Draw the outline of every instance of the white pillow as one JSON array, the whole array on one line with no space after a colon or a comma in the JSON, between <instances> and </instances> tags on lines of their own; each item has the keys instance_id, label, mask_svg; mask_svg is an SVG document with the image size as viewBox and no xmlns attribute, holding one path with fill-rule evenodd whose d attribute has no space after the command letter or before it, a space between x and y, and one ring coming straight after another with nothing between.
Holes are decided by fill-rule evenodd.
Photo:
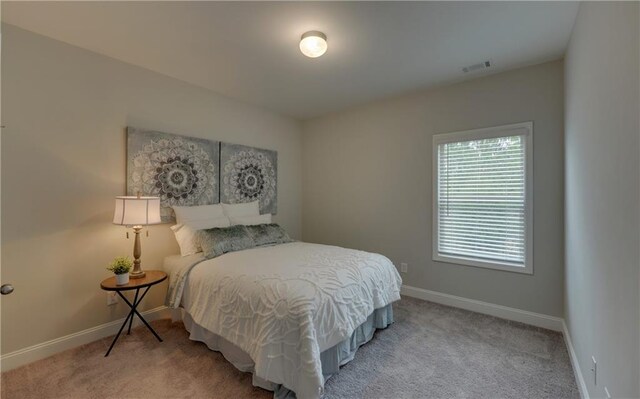
<instances>
[{"instance_id":1,"label":"white pillow","mask_svg":"<svg viewBox=\"0 0 640 399\"><path fill-rule=\"evenodd\" d=\"M255 202L232 204L221 204L227 217L232 218L230 217L260 216L259 207L259 201L253 201Z\"/></svg>"},{"instance_id":2,"label":"white pillow","mask_svg":"<svg viewBox=\"0 0 640 399\"><path fill-rule=\"evenodd\" d=\"M264 214L262 215L252 216L248 216L230 217L231 225L252 225L267 224L271 223L271 219L272 215L270 214Z\"/></svg>"},{"instance_id":3,"label":"white pillow","mask_svg":"<svg viewBox=\"0 0 640 399\"><path fill-rule=\"evenodd\" d=\"M177 224L170 227L173 232L180 249L181 256L186 256L194 254L199 252L196 244L195 235L195 230L191 229L190 227L183 224Z\"/></svg>"},{"instance_id":4,"label":"white pillow","mask_svg":"<svg viewBox=\"0 0 640 399\"><path fill-rule=\"evenodd\" d=\"M199 230L217 227L229 227L230 225L229 219L225 217L220 217L222 218L194 221L187 223L180 223L170 227L173 232L180 248L181 256L185 256L197 253L203 251L197 239L197 231Z\"/></svg>"},{"instance_id":5,"label":"white pillow","mask_svg":"<svg viewBox=\"0 0 640 399\"><path fill-rule=\"evenodd\" d=\"M176 215L176 222L179 224L186 224L195 221L213 220L226 217L225 212L221 204L211 204L213 205L190 206L172 206Z\"/></svg>"}]
</instances>

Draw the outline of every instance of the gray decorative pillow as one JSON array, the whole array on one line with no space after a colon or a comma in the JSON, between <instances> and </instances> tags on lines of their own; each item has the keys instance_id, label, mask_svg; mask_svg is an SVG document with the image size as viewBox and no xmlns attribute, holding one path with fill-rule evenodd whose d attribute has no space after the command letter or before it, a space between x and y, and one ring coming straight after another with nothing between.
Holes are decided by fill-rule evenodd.
<instances>
[{"instance_id":1,"label":"gray decorative pillow","mask_svg":"<svg viewBox=\"0 0 640 399\"><path fill-rule=\"evenodd\" d=\"M198 239L203 250L203 253L206 258L214 258L229 252L233 252L252 248L256 246L246 227L242 225L229 226L231 227L206 229L198 231Z\"/></svg>"},{"instance_id":2,"label":"gray decorative pillow","mask_svg":"<svg viewBox=\"0 0 640 399\"><path fill-rule=\"evenodd\" d=\"M282 227L274 223L272 224L263 224L246 226L249 234L257 246L273 244L279 244L291 242L293 241L288 235Z\"/></svg>"}]
</instances>

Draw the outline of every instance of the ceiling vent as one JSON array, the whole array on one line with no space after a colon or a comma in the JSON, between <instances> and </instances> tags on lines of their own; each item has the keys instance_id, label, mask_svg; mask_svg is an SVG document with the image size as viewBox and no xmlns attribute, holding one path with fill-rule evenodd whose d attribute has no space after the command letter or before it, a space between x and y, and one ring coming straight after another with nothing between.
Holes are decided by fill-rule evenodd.
<instances>
[{"instance_id":1,"label":"ceiling vent","mask_svg":"<svg viewBox=\"0 0 640 399\"><path fill-rule=\"evenodd\" d=\"M492 62L489 60L486 61L478 63L462 68L462 71L465 73L478 72L489 68L492 66Z\"/></svg>"}]
</instances>

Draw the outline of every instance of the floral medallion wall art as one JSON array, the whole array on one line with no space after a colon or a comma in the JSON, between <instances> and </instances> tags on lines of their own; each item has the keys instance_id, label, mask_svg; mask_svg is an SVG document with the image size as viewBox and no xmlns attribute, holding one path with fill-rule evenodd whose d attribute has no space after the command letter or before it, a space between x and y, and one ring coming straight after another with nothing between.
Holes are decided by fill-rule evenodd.
<instances>
[{"instance_id":1,"label":"floral medallion wall art","mask_svg":"<svg viewBox=\"0 0 640 399\"><path fill-rule=\"evenodd\" d=\"M259 200L261 214L269 213L273 214L277 213L277 152L239 145L222 143L220 156L221 164L221 182L220 186L221 202L226 203L236 203L251 202Z\"/></svg>"},{"instance_id":2,"label":"floral medallion wall art","mask_svg":"<svg viewBox=\"0 0 640 399\"><path fill-rule=\"evenodd\" d=\"M127 195L135 195L139 192L146 196L156 196L161 198L161 217L163 222L173 222L176 218L171 206L188 206L214 204L221 202L236 203L259 201L261 214L277 212L277 152L268 150L173 134L127 127Z\"/></svg>"},{"instance_id":3,"label":"floral medallion wall art","mask_svg":"<svg viewBox=\"0 0 640 399\"><path fill-rule=\"evenodd\" d=\"M176 219L171 207L175 205L184 206L214 204L219 202L219 167L220 145L218 141L195 138L128 127L127 132L127 191L128 195L135 195L139 192L144 195L161 197L161 217L163 222L170 222Z\"/></svg>"}]
</instances>

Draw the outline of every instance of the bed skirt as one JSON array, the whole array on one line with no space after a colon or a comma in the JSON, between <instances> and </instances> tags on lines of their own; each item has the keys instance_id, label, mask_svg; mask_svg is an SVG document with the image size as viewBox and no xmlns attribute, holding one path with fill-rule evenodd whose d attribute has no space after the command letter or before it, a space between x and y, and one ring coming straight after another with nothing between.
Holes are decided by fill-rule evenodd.
<instances>
[{"instance_id":1,"label":"bed skirt","mask_svg":"<svg viewBox=\"0 0 640 399\"><path fill-rule=\"evenodd\" d=\"M191 316L181 308L179 314L173 317L174 321L182 319L191 340L198 341L205 343L209 349L219 352L240 371L253 373L252 381L253 385L274 392L274 399L291 399L296 397L294 393L282 385L265 380L253 374L254 368L254 362L246 352L227 340L215 334L194 322ZM333 375L337 373L340 367L353 359L358 348L372 339L376 329L383 329L393 323L393 312L392 303L382 308L377 309L354 331L351 337L324 351L320 355L321 364L325 382Z\"/></svg>"}]
</instances>

